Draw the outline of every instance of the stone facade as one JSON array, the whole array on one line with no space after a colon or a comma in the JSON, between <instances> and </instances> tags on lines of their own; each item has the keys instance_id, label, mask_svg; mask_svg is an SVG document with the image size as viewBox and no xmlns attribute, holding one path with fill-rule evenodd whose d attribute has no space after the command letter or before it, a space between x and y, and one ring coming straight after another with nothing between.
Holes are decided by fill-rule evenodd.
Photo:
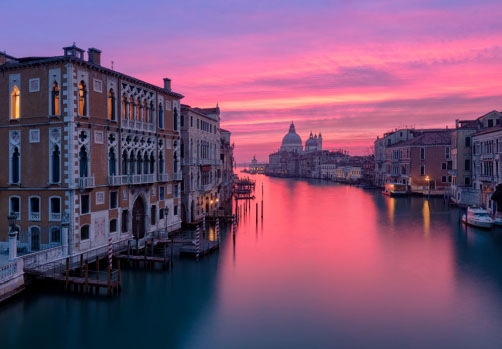
<instances>
[{"instance_id":1,"label":"stone facade","mask_svg":"<svg viewBox=\"0 0 502 349\"><path fill-rule=\"evenodd\" d=\"M105 244L111 235L115 241L136 236L141 239L149 232L180 229L181 221L179 212L181 175L179 161L179 120L181 95L172 91L169 79L165 79L163 88L100 66L100 50L90 49L89 60L84 60L84 51L74 45L64 48L64 55L46 58L12 58L0 66L0 138L3 142L2 150L9 166L0 167L0 216L6 217L10 211L18 215L19 229L24 230L60 224L64 214L70 222L69 235L69 254L80 252ZM0 225L0 241L6 241L7 223L5 218Z\"/></svg>"}]
</instances>

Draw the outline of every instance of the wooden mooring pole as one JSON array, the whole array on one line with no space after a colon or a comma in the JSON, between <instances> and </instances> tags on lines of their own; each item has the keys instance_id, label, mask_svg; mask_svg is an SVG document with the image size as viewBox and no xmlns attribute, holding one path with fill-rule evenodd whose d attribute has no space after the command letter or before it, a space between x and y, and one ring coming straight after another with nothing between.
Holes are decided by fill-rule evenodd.
<instances>
[{"instance_id":1,"label":"wooden mooring pole","mask_svg":"<svg viewBox=\"0 0 502 349\"><path fill-rule=\"evenodd\" d=\"M68 291L69 289L69 278L70 266L70 262L69 258L66 258L66 273L65 290Z\"/></svg>"},{"instance_id":2,"label":"wooden mooring pole","mask_svg":"<svg viewBox=\"0 0 502 349\"><path fill-rule=\"evenodd\" d=\"M256 224L258 224L258 212L259 214L258 207L258 203L256 203Z\"/></svg>"}]
</instances>

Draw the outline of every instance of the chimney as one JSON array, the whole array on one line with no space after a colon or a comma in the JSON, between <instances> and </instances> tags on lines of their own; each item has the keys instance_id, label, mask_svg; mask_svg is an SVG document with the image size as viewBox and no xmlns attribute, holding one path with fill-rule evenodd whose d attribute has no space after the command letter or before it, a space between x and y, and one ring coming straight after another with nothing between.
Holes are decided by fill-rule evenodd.
<instances>
[{"instance_id":1,"label":"chimney","mask_svg":"<svg viewBox=\"0 0 502 349\"><path fill-rule=\"evenodd\" d=\"M94 48L89 48L88 51L88 61L95 64L100 65L101 51L101 50Z\"/></svg>"},{"instance_id":2,"label":"chimney","mask_svg":"<svg viewBox=\"0 0 502 349\"><path fill-rule=\"evenodd\" d=\"M455 126L457 130L459 127L459 119L456 119L455 122Z\"/></svg>"},{"instance_id":3,"label":"chimney","mask_svg":"<svg viewBox=\"0 0 502 349\"><path fill-rule=\"evenodd\" d=\"M164 89L168 91L171 91L171 79L167 78L162 79L164 80Z\"/></svg>"}]
</instances>

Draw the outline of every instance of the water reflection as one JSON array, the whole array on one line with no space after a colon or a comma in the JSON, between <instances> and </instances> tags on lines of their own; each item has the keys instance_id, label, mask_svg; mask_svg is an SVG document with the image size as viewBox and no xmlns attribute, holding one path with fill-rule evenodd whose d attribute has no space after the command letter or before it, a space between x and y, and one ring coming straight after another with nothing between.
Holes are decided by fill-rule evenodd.
<instances>
[{"instance_id":1,"label":"water reflection","mask_svg":"<svg viewBox=\"0 0 502 349\"><path fill-rule=\"evenodd\" d=\"M256 224L256 202L238 202L240 220L236 234L222 232L222 247L219 254L213 254L197 263L191 260L176 260L174 269L166 273L131 271L125 273L124 291L120 297L110 300L46 294L26 296L0 310L0 338L6 338L7 346L36 345L34 338L42 338L57 348L76 341L75 348L94 345L187 348L256 348L367 347L499 347L502 343L502 231L482 231L459 224L459 210L450 208L442 199L406 198L387 198L379 192L334 184L325 181L285 179L255 176L259 190L264 182L264 217L259 216ZM66 329L56 336L49 335L54 327ZM28 328L36 337L23 336ZM215 238L213 229L208 230L209 237Z\"/></svg>"}]
</instances>

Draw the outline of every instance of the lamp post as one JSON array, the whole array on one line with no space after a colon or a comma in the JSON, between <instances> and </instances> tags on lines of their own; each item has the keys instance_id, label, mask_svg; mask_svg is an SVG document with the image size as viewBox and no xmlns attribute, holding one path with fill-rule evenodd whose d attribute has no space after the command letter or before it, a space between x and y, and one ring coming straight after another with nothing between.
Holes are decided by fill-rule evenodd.
<instances>
[{"instance_id":1,"label":"lamp post","mask_svg":"<svg viewBox=\"0 0 502 349\"><path fill-rule=\"evenodd\" d=\"M69 244L68 237L69 227L70 223L68 217L68 213L64 212L66 213L63 214L61 226L62 224L62 237L63 255L67 257L69 250Z\"/></svg>"},{"instance_id":2,"label":"lamp post","mask_svg":"<svg viewBox=\"0 0 502 349\"><path fill-rule=\"evenodd\" d=\"M11 213L11 214L7 216L9 225L9 231L8 235L9 243L9 260L11 261L16 259L17 255L17 232L15 228L16 226L17 215L13 213Z\"/></svg>"},{"instance_id":3,"label":"lamp post","mask_svg":"<svg viewBox=\"0 0 502 349\"><path fill-rule=\"evenodd\" d=\"M428 188L428 200L430 200L430 180L429 176L426 176L425 180L426 180Z\"/></svg>"}]
</instances>

